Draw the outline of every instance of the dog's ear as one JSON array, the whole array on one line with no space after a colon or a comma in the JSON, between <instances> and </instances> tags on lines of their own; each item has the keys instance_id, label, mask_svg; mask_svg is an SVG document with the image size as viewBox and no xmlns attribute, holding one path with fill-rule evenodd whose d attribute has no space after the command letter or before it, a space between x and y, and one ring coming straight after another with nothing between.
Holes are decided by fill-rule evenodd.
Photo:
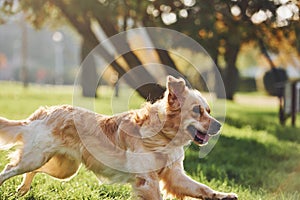
<instances>
[{"instance_id":1,"label":"dog's ear","mask_svg":"<svg viewBox=\"0 0 300 200\"><path fill-rule=\"evenodd\" d=\"M169 105L170 104L174 106L179 106L183 103L184 99L184 94L183 96L186 87L185 80L181 78L177 79L172 76L168 76L167 79L167 89L169 93L168 96Z\"/></svg>"}]
</instances>

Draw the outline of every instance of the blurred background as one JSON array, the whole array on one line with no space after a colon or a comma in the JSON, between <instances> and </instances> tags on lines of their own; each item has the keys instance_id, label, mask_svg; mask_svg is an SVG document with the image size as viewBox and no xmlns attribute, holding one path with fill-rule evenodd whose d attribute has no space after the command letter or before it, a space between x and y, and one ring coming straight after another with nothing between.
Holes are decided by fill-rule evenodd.
<instances>
[{"instance_id":1,"label":"blurred background","mask_svg":"<svg viewBox=\"0 0 300 200\"><path fill-rule=\"evenodd\" d=\"M300 79L300 63L299 58L300 48L299 1L291 0L228 0L216 1L194 0L178 0L174 1L164 0L145 0L141 1L133 0L89 0L85 1L75 0L43 0L39 1L27 0L0 0L1 11L0 18L0 80L22 81L26 87L28 83L49 84L73 84L75 76L82 61L99 42L120 32L139 27L163 27L175 30L187 35L201 44L212 58L221 73L226 89L226 98L232 100L236 91L251 91L264 90L263 77L265 73L273 68L283 68L290 80ZM102 83L113 85L117 79L130 69L143 64L143 59L136 52L131 52L116 60L111 66L110 72ZM184 64L165 51L156 50L156 56L160 62L177 70L186 76L196 88L204 89L201 80L201 76L191 72L191 66ZM95 96L95 92L88 90L86 85L97 84L98 80L97 69L102 67L95 62L82 70L82 78L88 82L82 84L83 96ZM103 49L102 55L104 59L115 55L109 49ZM161 93L160 88L154 88L152 93ZM157 82L155 74L149 74L152 79ZM146 97L142 91L138 91L142 96ZM119 44L112 44L115 48Z\"/></svg>"}]
</instances>

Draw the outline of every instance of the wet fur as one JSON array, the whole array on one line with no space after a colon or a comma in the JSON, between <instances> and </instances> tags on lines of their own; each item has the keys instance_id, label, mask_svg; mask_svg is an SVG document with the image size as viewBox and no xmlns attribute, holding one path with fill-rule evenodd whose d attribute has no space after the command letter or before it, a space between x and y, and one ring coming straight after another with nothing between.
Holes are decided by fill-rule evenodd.
<instances>
[{"instance_id":1,"label":"wet fur","mask_svg":"<svg viewBox=\"0 0 300 200\"><path fill-rule=\"evenodd\" d=\"M183 168L184 152L183 147L194 139L186 130L188 125L192 124L200 130L207 131L212 122L217 123L215 119L210 116L208 104L198 91L187 88L183 79L179 79L169 76L167 82L167 91L162 99L153 104L146 104L143 108L111 116L101 115L81 108L65 105L40 108L25 120L17 121L0 118L0 148L5 150L18 143L18 149L12 157L11 161L0 174L0 186L6 180L14 176L24 174L23 182L18 189L19 195L24 195L29 191L31 183L36 173L45 173L57 179L69 179L76 175L82 163L99 177L109 178L113 182L131 182L135 199L147 199L151 200L162 199L159 184L161 182L166 193L181 199L187 196L202 199L237 199L237 194L218 192L203 184L197 182L186 176ZM201 114L193 113L192 108L196 105L201 105ZM147 156L136 156L137 152ZM101 154L100 160L97 156ZM107 161L110 166L105 165Z\"/></svg>"}]
</instances>

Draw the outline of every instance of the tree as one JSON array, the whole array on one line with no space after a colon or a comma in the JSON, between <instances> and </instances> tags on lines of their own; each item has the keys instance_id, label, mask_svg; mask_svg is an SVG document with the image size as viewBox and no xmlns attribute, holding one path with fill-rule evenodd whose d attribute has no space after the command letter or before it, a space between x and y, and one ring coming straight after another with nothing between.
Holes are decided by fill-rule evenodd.
<instances>
[{"instance_id":1,"label":"tree","mask_svg":"<svg viewBox=\"0 0 300 200\"><path fill-rule=\"evenodd\" d=\"M156 0L150 6L150 19L161 26L165 26L182 32L190 36L202 44L212 57L222 74L226 90L226 98L233 99L234 94L238 83L238 70L236 66L236 62L241 45L251 42L255 42L258 46L261 40L266 44L267 48L274 51L278 51L278 41L283 41L288 44L297 48L299 53L299 29L299 1L280 1L258 0L249 1L247 0L239 0L235 1L229 0L217 0L207 1L203 0L193 1L178 1ZM221 67L219 60L222 56L226 66ZM163 17L173 15L173 21L167 21L169 17ZM283 8L284 12L280 13Z\"/></svg>"},{"instance_id":2,"label":"tree","mask_svg":"<svg viewBox=\"0 0 300 200\"><path fill-rule=\"evenodd\" d=\"M103 1L89 0L85 1L75 0L71 1L57 0L45 0L36 2L32 0L26 1L21 0L17 2L7 0L3 3L2 8L6 13L13 14L20 12L26 12L28 21L36 28L40 28L46 25L60 24L68 22L82 37L82 60L84 60L90 51L96 47L99 43L97 36L93 30L92 25L96 22L101 26L107 37L114 35L122 31L122 27L118 26L118 18L122 17L126 23L128 17L132 17L130 13L134 9L129 7L129 2L123 1ZM91 62L83 66L81 76L81 83L84 96L94 97L98 79L95 67L93 61L88 61ZM157 82L153 76L146 70L143 71L148 77L150 84L142 86L136 89L141 96L151 101L153 101L158 98L163 94L164 88L156 83ZM134 52L128 52L122 56L126 62L127 66L131 68L142 65L143 64ZM121 76L126 73L126 67L121 65L116 59L111 65L116 72ZM127 76L126 82L131 86L136 87L137 83L142 81L140 76ZM112 60L113 56L105 49L98 49L102 57L107 60ZM18 8L16 11L14 4L18 4ZM123 30L126 30L126 26L124 22L123 26ZM133 6L138 6L138 3L133 2Z\"/></svg>"},{"instance_id":3,"label":"tree","mask_svg":"<svg viewBox=\"0 0 300 200\"><path fill-rule=\"evenodd\" d=\"M1 8L8 13L22 11L27 13L28 19L35 27L39 28L50 22L51 24L62 23L62 17L82 36L82 59L100 42L92 27L95 23L100 25L108 37L138 25L167 27L189 35L203 45L217 65L222 75L226 90L226 98L233 99L238 81L238 70L236 66L236 62L240 48L244 43L263 41L267 48L275 52L278 48L278 41L283 41L299 51L300 47L299 40L299 2L292 0L281 1L259 0L248 1L244 0L213 0L209 1L203 0L176 1L166 0L145 1L129 0L88 0L84 1L78 0L42 0L38 1L30 0L21 0L17 1L5 0ZM122 55L126 66L115 59L111 64L112 68L121 76L125 74L128 67L132 69L143 64L137 55L132 51ZM94 96L96 88L87 88L87 86L96 84L95 68L92 62L82 70L82 80L89 80L82 84L84 96ZM149 84L136 89L142 97L152 100L159 98L164 90L161 86L154 84ZM167 51L156 50L158 57L162 63L176 69L176 64ZM139 76L128 76L126 82L133 87L141 81ZM99 53L104 58L110 61L113 56L105 49L99 49ZM157 81L145 68L144 72L152 83ZM19 10L15 10L14 3L18 3ZM220 58L223 58L225 65L221 66ZM131 21L132 25L127 24Z\"/></svg>"}]
</instances>

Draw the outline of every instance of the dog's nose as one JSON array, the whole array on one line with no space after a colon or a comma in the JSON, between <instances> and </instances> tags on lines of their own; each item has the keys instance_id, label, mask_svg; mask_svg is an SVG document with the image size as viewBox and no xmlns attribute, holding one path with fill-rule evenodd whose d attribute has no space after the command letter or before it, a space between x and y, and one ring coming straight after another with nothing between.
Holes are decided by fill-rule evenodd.
<instances>
[{"instance_id":1,"label":"dog's nose","mask_svg":"<svg viewBox=\"0 0 300 200\"><path fill-rule=\"evenodd\" d=\"M212 119L209 126L208 133L208 134L213 135L217 134L220 130L221 126L222 126L221 123L214 119Z\"/></svg>"}]
</instances>

